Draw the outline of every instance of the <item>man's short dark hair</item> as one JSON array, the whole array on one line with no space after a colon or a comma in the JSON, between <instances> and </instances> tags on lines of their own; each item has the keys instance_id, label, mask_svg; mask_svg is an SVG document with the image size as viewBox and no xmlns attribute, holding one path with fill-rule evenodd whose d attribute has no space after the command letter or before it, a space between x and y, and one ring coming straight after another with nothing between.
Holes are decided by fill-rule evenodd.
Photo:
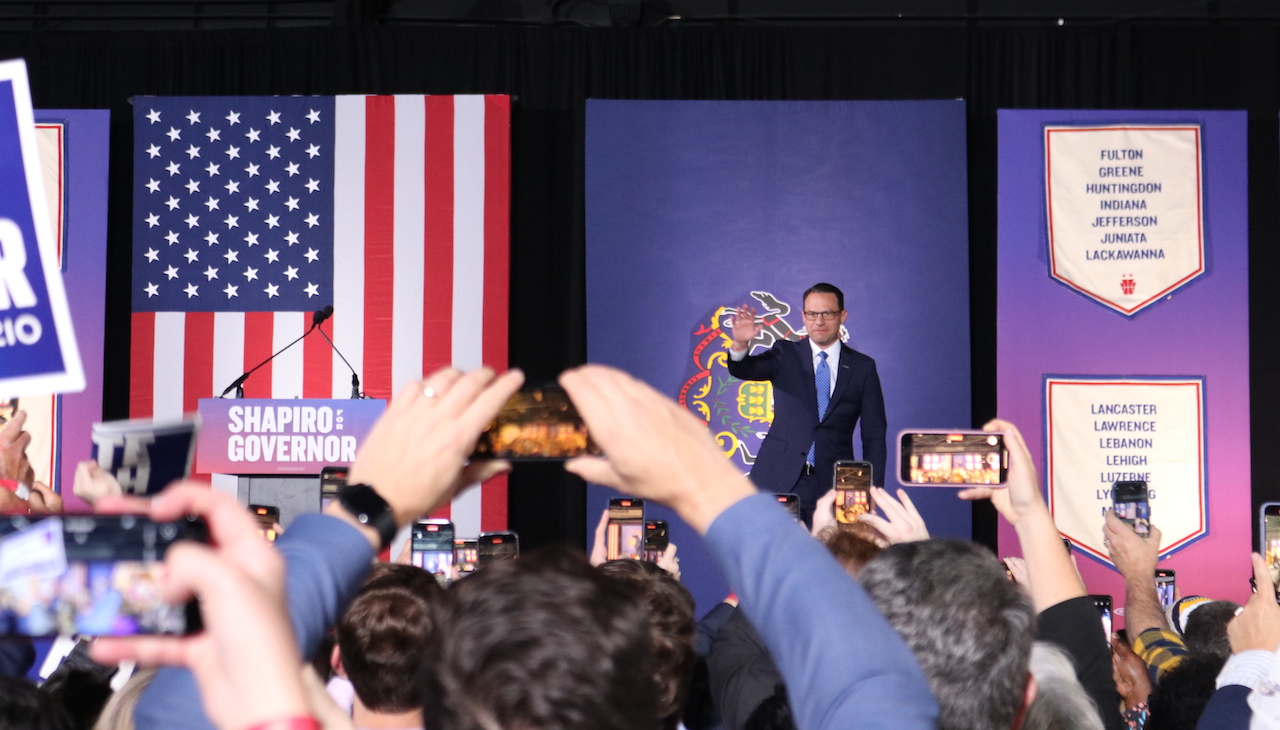
<instances>
[{"instance_id":1,"label":"man's short dark hair","mask_svg":"<svg viewBox=\"0 0 1280 730\"><path fill-rule=\"evenodd\" d=\"M604 574L634 586L648 606L651 625L651 645L653 649L653 677L658 690L658 713L663 727L673 730L678 724L688 690L695 661L694 642L697 630L694 618L695 602L689 590L672 575L655 564L638 560L620 559L604 563L599 568Z\"/></svg>"},{"instance_id":2,"label":"man's short dark hair","mask_svg":"<svg viewBox=\"0 0 1280 730\"><path fill-rule=\"evenodd\" d=\"M1208 702L1216 689L1216 679L1226 660L1222 657L1210 654L1191 654L1165 673L1152 692L1149 703L1149 717L1144 727L1148 730L1194 730Z\"/></svg>"},{"instance_id":3,"label":"man's short dark hair","mask_svg":"<svg viewBox=\"0 0 1280 730\"><path fill-rule=\"evenodd\" d=\"M1235 611L1241 607L1232 601L1218 600L1198 607L1186 618L1186 626L1183 636L1189 652L1219 656L1225 661L1233 654L1227 632L1227 625L1235 616Z\"/></svg>"},{"instance_id":4,"label":"man's short dark hair","mask_svg":"<svg viewBox=\"0 0 1280 730\"><path fill-rule=\"evenodd\" d=\"M420 666L426 641L439 625L448 598L431 573L409 565L380 564L337 624L336 635L343 667L360 701L372 711L387 713L409 711L421 705L420 692L413 680Z\"/></svg>"},{"instance_id":5,"label":"man's short dark hair","mask_svg":"<svg viewBox=\"0 0 1280 730\"><path fill-rule=\"evenodd\" d=\"M422 674L425 727L435 730L490 730L498 728L581 730L651 730L657 725L657 693L653 682L648 610L633 588L592 568L581 553L563 547L532 552L516 560L495 562L452 586L450 607L441 626L428 643Z\"/></svg>"},{"instance_id":6,"label":"man's short dark hair","mask_svg":"<svg viewBox=\"0 0 1280 730\"><path fill-rule=\"evenodd\" d=\"M77 727L69 713L51 697L40 690L35 684L23 677L0 677L0 727L9 730L72 730Z\"/></svg>"},{"instance_id":7,"label":"man's short dark hair","mask_svg":"<svg viewBox=\"0 0 1280 730\"><path fill-rule=\"evenodd\" d=\"M1034 612L1028 598L1007 577L996 557L982 546L956 540L931 540L891 545L869 561L858 577L883 615L907 643L921 667L940 706L939 730L1008 730L1023 703L1035 630Z\"/></svg>"},{"instance_id":8,"label":"man's short dark hair","mask_svg":"<svg viewBox=\"0 0 1280 730\"><path fill-rule=\"evenodd\" d=\"M808 288L804 293L802 297L802 307L804 302L810 294L817 293L824 293L836 295L839 309L841 312L845 309L843 292L837 287L831 284L820 282Z\"/></svg>"}]
</instances>

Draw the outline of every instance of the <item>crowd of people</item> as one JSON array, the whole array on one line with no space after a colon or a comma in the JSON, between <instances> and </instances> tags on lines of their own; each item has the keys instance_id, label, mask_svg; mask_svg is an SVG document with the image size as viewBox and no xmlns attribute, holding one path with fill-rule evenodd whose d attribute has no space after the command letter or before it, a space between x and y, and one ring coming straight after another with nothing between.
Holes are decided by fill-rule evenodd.
<instances>
[{"instance_id":1,"label":"crowd of people","mask_svg":"<svg viewBox=\"0 0 1280 730\"><path fill-rule=\"evenodd\" d=\"M515 560L495 562L443 588L426 572L410 565L375 563L387 533L341 500L295 520L274 544L261 538L254 518L232 498L198 484L180 483L149 500L110 494L109 479L84 464L76 486L103 513L141 512L161 521L196 514L209 525L210 543L178 542L169 548L158 590L173 605L199 598L204 631L186 636L100 638L80 646L40 688L20 677L31 658L0 652L2 728L218 728L222 730L307 730L317 728L427 728L431 730L592 730L829 729L1062 730L1280 727L1280 609L1265 561L1252 556L1258 591L1244 606L1191 596L1164 611L1154 582L1160 530L1144 537L1110 513L1104 528L1109 555L1125 579L1125 629L1109 636L1046 506L1030 455L1015 425L996 419L985 429L1004 433L1009 455L1008 486L962 489L960 500L989 500L1016 532L1023 558L1004 561L973 542L933 538L906 493L872 488L878 513L846 525L833 519L834 492L818 501L810 532L725 460L702 424L647 385L616 369L586 365L560 377L602 454L566 461L568 471L621 493L666 504L700 535L733 592L696 622L694 599L680 581L673 546L659 563L605 559L602 524L590 555L564 548L535 550ZM443 370L396 396L360 450L348 481L372 487L401 528L447 503L459 489L510 469L503 461L467 461L478 436L522 384L522 374ZM20 466L21 417L0 432L0 470ZM43 488L28 505L0 489L0 508L58 509ZM121 686L109 686L118 666L142 666Z\"/></svg>"}]
</instances>

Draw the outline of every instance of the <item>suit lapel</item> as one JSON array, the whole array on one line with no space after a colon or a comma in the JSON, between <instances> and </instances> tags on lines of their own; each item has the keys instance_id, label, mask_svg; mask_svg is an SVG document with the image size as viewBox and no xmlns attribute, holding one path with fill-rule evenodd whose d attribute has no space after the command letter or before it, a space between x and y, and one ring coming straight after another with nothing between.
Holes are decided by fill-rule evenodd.
<instances>
[{"instance_id":1,"label":"suit lapel","mask_svg":"<svg viewBox=\"0 0 1280 730\"><path fill-rule=\"evenodd\" d=\"M802 360L802 370L805 374L805 387L808 394L808 401L811 405L812 413L817 411L817 392L816 387L813 351L808 338L804 338L797 343L796 351Z\"/></svg>"},{"instance_id":2,"label":"suit lapel","mask_svg":"<svg viewBox=\"0 0 1280 730\"><path fill-rule=\"evenodd\" d=\"M822 420L826 419L833 411L836 403L842 396L852 377L851 371L852 351L848 346L842 344L840 350L840 358L836 376L835 388L833 392L826 412ZM816 400L816 384L814 396ZM810 362L812 370L812 358Z\"/></svg>"}]
</instances>

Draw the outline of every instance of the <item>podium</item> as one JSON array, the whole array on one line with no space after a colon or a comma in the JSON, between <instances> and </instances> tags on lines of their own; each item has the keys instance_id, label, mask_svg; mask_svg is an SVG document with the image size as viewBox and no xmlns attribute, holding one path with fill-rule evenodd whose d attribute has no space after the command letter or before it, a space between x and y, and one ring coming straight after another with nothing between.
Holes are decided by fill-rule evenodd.
<instances>
[{"instance_id":1,"label":"podium","mask_svg":"<svg viewBox=\"0 0 1280 730\"><path fill-rule=\"evenodd\" d=\"M282 526L287 527L297 516L321 510L320 472L328 466L349 466L374 424L386 409L386 401L375 399L209 399L199 399L198 410L202 422L196 446L195 472L214 475L216 484L225 487L229 480L221 475L234 476L236 498L243 504L273 505L280 509Z\"/></svg>"}]
</instances>

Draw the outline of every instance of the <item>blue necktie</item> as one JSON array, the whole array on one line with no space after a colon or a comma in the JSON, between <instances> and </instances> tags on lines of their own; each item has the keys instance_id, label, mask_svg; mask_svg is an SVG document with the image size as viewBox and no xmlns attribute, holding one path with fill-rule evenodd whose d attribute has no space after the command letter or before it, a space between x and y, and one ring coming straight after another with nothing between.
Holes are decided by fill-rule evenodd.
<instances>
[{"instance_id":1,"label":"blue necktie","mask_svg":"<svg viewBox=\"0 0 1280 730\"><path fill-rule=\"evenodd\" d=\"M828 354L824 351L819 352L820 361L815 370L815 383L817 394L818 418L820 422L824 416L830 401L830 369L827 362ZM807 457L809 465L814 465L816 457L816 442L810 448Z\"/></svg>"}]
</instances>

